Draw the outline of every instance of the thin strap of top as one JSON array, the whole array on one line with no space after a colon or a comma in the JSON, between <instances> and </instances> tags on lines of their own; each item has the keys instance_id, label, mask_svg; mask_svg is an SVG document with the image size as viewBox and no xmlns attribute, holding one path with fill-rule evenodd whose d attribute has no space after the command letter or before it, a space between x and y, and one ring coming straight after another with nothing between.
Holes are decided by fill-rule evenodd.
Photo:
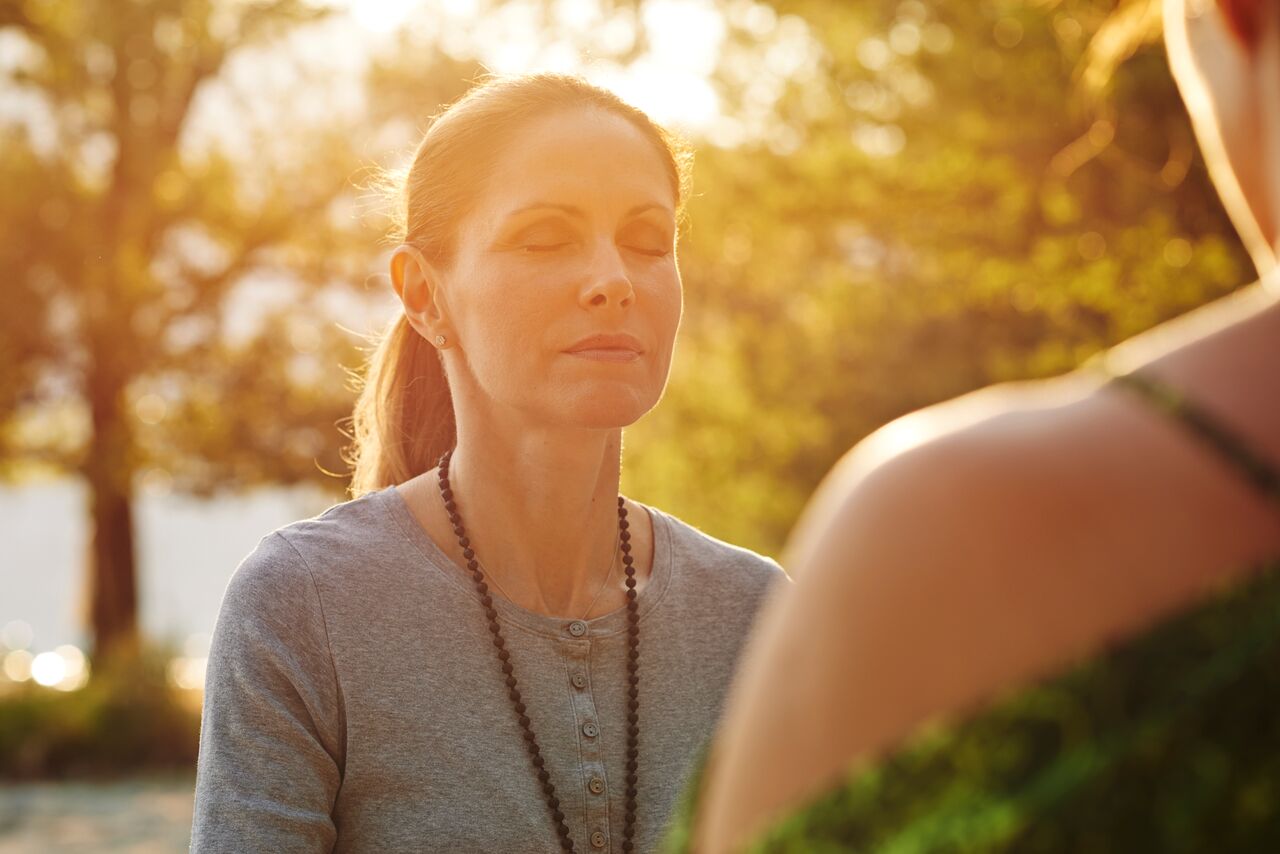
<instances>
[{"instance_id":1,"label":"thin strap of top","mask_svg":"<svg viewBox=\"0 0 1280 854\"><path fill-rule=\"evenodd\" d=\"M1111 382L1133 392L1157 410L1171 417L1229 463L1254 488L1274 504L1280 507L1280 470L1256 452L1241 438L1176 389L1160 381L1140 373L1131 372L1111 375Z\"/></svg>"}]
</instances>

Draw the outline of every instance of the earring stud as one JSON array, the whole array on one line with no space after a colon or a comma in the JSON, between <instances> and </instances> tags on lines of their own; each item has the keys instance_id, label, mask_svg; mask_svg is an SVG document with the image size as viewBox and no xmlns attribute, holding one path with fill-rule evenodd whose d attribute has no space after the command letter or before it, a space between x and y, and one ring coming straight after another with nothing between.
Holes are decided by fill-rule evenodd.
<instances>
[{"instance_id":1,"label":"earring stud","mask_svg":"<svg viewBox=\"0 0 1280 854\"><path fill-rule=\"evenodd\" d=\"M437 335L435 338L435 342L437 346L443 347L446 343L447 339L444 335Z\"/></svg>"}]
</instances>

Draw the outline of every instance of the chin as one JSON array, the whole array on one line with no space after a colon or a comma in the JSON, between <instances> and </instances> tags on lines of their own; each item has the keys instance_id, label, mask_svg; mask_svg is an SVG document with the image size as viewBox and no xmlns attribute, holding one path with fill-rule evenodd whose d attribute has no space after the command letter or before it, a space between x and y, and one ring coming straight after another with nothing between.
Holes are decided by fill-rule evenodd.
<instances>
[{"instance_id":1,"label":"chin","mask_svg":"<svg viewBox=\"0 0 1280 854\"><path fill-rule=\"evenodd\" d=\"M600 388L574 395L557 408L557 419L568 425L589 429L615 429L630 426L650 411L658 401L660 394L640 390L633 387L615 387L611 388Z\"/></svg>"}]
</instances>

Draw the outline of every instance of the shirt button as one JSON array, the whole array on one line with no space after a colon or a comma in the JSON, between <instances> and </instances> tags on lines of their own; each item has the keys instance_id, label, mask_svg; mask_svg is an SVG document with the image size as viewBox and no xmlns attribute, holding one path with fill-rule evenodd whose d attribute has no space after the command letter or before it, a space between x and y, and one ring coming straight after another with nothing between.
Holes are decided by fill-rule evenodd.
<instances>
[{"instance_id":1,"label":"shirt button","mask_svg":"<svg viewBox=\"0 0 1280 854\"><path fill-rule=\"evenodd\" d=\"M586 623L580 620L575 620L569 624L568 629L569 633L574 637L581 637L585 635L587 631L587 627Z\"/></svg>"},{"instance_id":2,"label":"shirt button","mask_svg":"<svg viewBox=\"0 0 1280 854\"><path fill-rule=\"evenodd\" d=\"M572 685L576 688L583 689L587 686L587 679L584 673L575 673L571 678Z\"/></svg>"},{"instance_id":3,"label":"shirt button","mask_svg":"<svg viewBox=\"0 0 1280 854\"><path fill-rule=\"evenodd\" d=\"M598 795L603 793L605 789L605 782L599 777L593 777L589 780L588 787L591 792Z\"/></svg>"},{"instance_id":4,"label":"shirt button","mask_svg":"<svg viewBox=\"0 0 1280 854\"><path fill-rule=\"evenodd\" d=\"M591 844L594 848L601 849L605 847L606 841L604 833L599 831L591 833L590 840Z\"/></svg>"},{"instance_id":5,"label":"shirt button","mask_svg":"<svg viewBox=\"0 0 1280 854\"><path fill-rule=\"evenodd\" d=\"M595 738L599 733L598 728L593 722L588 722L582 726L582 731L585 736L589 738Z\"/></svg>"}]
</instances>

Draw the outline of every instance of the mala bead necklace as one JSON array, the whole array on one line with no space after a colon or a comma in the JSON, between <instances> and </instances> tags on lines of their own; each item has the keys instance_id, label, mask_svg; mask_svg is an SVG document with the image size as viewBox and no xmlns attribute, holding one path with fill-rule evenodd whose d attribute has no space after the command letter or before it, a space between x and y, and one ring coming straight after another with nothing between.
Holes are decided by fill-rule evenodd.
<instances>
[{"instance_id":1,"label":"mala bead necklace","mask_svg":"<svg viewBox=\"0 0 1280 854\"><path fill-rule=\"evenodd\" d=\"M449 480L449 465L453 451L448 451L439 459L438 479L442 499L486 614L489 630L512 705L563 851L575 852L574 843L526 711L498 620L489 588L459 514ZM618 538L623 556L628 614L628 647L627 668L628 696L625 807L625 817L622 850L625 854L633 852L636 811L638 740L638 614L635 572L631 553L629 527L624 499L618 496L619 533Z\"/></svg>"}]
</instances>

